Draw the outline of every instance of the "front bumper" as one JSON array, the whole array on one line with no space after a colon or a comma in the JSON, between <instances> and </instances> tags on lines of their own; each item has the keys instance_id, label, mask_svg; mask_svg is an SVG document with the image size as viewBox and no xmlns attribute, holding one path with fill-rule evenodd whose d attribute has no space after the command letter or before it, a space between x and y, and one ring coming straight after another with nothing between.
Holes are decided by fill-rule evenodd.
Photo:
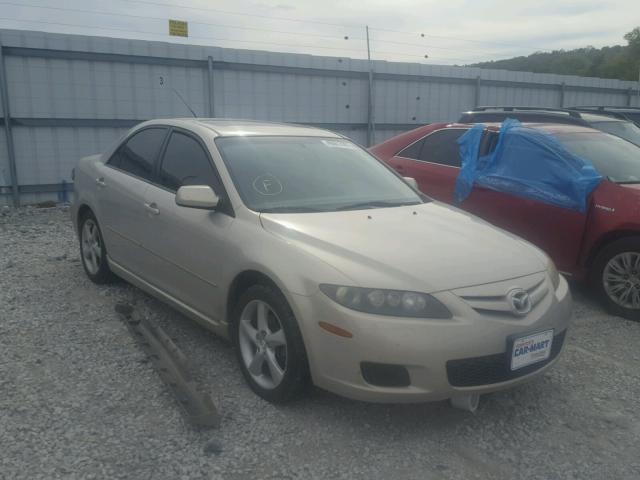
<instances>
[{"instance_id":1,"label":"front bumper","mask_svg":"<svg viewBox=\"0 0 640 480\"><path fill-rule=\"evenodd\" d=\"M345 397L371 402L416 402L442 400L459 394L484 393L510 387L539 375L555 363L562 349L564 337L571 315L572 301L567 283L562 277L558 287L554 292L548 279L549 292L525 318L508 315L479 313L451 292L442 292L434 295L451 309L454 318L443 320L390 317L357 312L340 306L321 293L309 297L295 296L293 308L300 324L307 350L312 378L315 385ZM554 350L549 360L532 365L514 373L510 371L507 349L510 337L543 331L554 328ZM361 367L362 362L404 366L411 380L409 386L385 387L373 385L364 379ZM352 338L341 337L328 332L319 326L320 321L335 325L352 333Z\"/></svg>"}]
</instances>

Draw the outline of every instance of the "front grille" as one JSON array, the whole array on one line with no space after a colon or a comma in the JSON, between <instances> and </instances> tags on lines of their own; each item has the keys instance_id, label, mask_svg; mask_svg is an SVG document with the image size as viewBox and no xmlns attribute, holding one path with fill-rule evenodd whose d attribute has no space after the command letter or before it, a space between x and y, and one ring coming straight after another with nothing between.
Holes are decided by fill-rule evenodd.
<instances>
[{"instance_id":1,"label":"front grille","mask_svg":"<svg viewBox=\"0 0 640 480\"><path fill-rule=\"evenodd\" d=\"M459 296L476 311L480 313L495 315L507 315L511 316L515 315L512 311L512 307L507 300L507 291L503 294L497 295L470 295L460 294ZM544 278L525 289L529 294L532 309L545 298L549 290Z\"/></svg>"},{"instance_id":2,"label":"front grille","mask_svg":"<svg viewBox=\"0 0 640 480\"><path fill-rule=\"evenodd\" d=\"M467 387L487 385L511 380L531 373L546 365L558 356L564 343L566 330L554 336L550 354L547 360L532 364L514 371L510 370L510 351L502 353L480 357L452 360L448 361L446 365L448 380L451 385L457 387Z\"/></svg>"}]
</instances>

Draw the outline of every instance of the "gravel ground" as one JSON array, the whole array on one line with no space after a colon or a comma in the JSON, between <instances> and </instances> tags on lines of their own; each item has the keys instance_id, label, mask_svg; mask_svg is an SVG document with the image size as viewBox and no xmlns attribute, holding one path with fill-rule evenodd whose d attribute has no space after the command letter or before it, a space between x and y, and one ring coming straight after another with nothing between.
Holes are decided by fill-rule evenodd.
<instances>
[{"instance_id":1,"label":"gravel ground","mask_svg":"<svg viewBox=\"0 0 640 480\"><path fill-rule=\"evenodd\" d=\"M0 211L0 479L102 478L153 479L211 478L216 479L272 478L451 479L631 479L640 477L640 352L640 324L609 316L583 291L574 287L575 317L565 353L557 366L536 381L513 390L485 396L476 415L450 408L446 402L412 405L381 405L357 403L315 389L307 399L285 406L273 406L255 396L245 385L229 345L141 291L124 283L104 287L91 284L83 273L72 227L64 208ZM198 378L208 386L223 416L220 430L197 430L185 423L174 400L113 310L119 301L131 301L162 326L196 365Z\"/></svg>"}]
</instances>

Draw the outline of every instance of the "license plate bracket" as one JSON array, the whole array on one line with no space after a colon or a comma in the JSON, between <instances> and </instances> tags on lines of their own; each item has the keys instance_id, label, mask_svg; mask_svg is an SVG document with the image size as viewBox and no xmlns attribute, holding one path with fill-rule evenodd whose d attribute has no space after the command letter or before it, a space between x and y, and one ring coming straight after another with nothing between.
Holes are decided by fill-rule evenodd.
<instances>
[{"instance_id":1,"label":"license plate bracket","mask_svg":"<svg viewBox=\"0 0 640 480\"><path fill-rule=\"evenodd\" d=\"M554 336L554 329L548 329L543 331L521 335L519 334L510 337L507 350L509 357L509 363L511 371L515 371L520 369L546 360L550 357Z\"/></svg>"}]
</instances>

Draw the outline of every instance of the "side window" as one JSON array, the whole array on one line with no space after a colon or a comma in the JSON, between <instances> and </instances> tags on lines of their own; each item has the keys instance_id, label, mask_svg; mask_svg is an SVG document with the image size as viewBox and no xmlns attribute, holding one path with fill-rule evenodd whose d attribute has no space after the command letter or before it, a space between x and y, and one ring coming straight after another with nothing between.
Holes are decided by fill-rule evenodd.
<instances>
[{"instance_id":1,"label":"side window","mask_svg":"<svg viewBox=\"0 0 640 480\"><path fill-rule=\"evenodd\" d=\"M160 170L160 184L175 192L182 185L209 185L220 195L221 189L220 183L214 171L208 156L198 142L190 136L174 131L171 136L164 155Z\"/></svg>"},{"instance_id":2,"label":"side window","mask_svg":"<svg viewBox=\"0 0 640 480\"><path fill-rule=\"evenodd\" d=\"M461 160L459 154L459 147L456 141L460 137L468 130L464 129L444 129L435 132L425 138L423 147L420 156L420 160L445 165L456 167L461 167Z\"/></svg>"},{"instance_id":3,"label":"side window","mask_svg":"<svg viewBox=\"0 0 640 480\"><path fill-rule=\"evenodd\" d=\"M485 131L481 143L479 155L482 156L492 153L496 148L499 136L498 132L490 131Z\"/></svg>"},{"instance_id":4,"label":"side window","mask_svg":"<svg viewBox=\"0 0 640 480\"><path fill-rule=\"evenodd\" d=\"M158 154L166 133L166 129L162 128L150 128L141 131L135 134L119 147L115 154L110 159L108 164L127 172L147 180L152 180L155 160Z\"/></svg>"},{"instance_id":5,"label":"side window","mask_svg":"<svg viewBox=\"0 0 640 480\"><path fill-rule=\"evenodd\" d=\"M397 154L397 156L407 158L419 160L420 156L421 150L425 140L421 139L412 144Z\"/></svg>"}]
</instances>

